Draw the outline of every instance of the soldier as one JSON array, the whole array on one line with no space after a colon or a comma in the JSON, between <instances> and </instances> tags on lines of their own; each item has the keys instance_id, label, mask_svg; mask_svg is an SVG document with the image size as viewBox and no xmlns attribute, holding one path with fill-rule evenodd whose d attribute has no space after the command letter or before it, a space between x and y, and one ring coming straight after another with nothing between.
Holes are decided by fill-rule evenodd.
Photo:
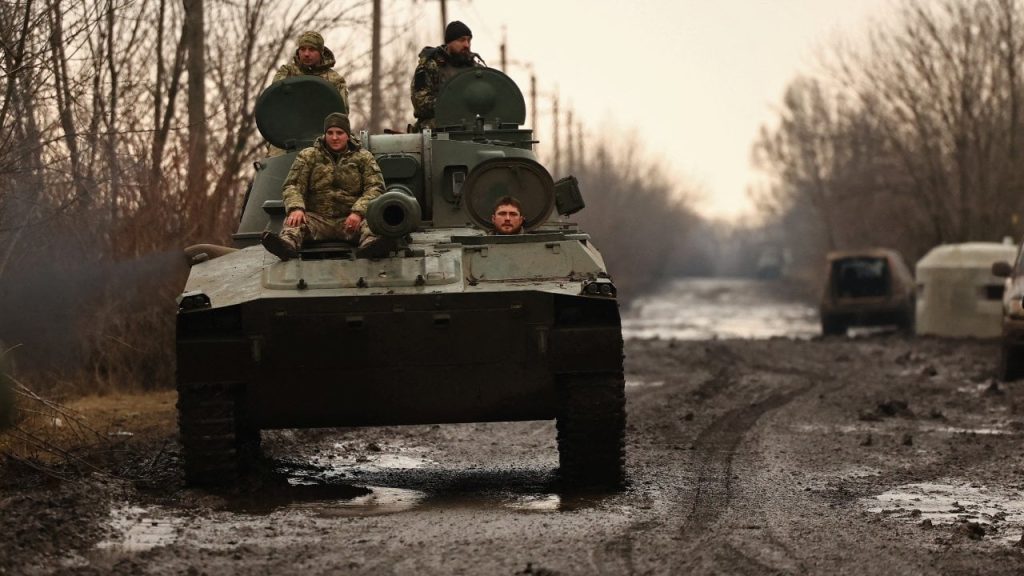
<instances>
[{"instance_id":1,"label":"soldier","mask_svg":"<svg viewBox=\"0 0 1024 576\"><path fill-rule=\"evenodd\" d=\"M470 29L460 21L453 21L447 25L444 38L445 44L441 46L424 48L419 55L419 61L415 71L411 87L411 99L417 121L413 129L417 132L425 128L435 128L435 105L436 97L442 85L458 73L474 66L485 66L479 55L470 51L472 36Z\"/></svg>"},{"instance_id":2,"label":"soldier","mask_svg":"<svg viewBox=\"0 0 1024 576\"><path fill-rule=\"evenodd\" d=\"M511 235L522 234L524 221L522 214L520 202L515 198L511 196L504 196L497 201L491 220L494 227L493 233L499 235Z\"/></svg>"},{"instance_id":3,"label":"soldier","mask_svg":"<svg viewBox=\"0 0 1024 576\"><path fill-rule=\"evenodd\" d=\"M364 219L369 203L384 192L384 181L380 168L370 152L362 148L352 139L350 121L346 115L336 112L328 115L324 122L324 136L317 138L313 145L298 153L284 183L282 195L287 213L280 235L264 231L261 241L264 247L282 260L294 258L305 241L339 240L358 246L356 256L362 258L379 258L387 255L397 246L394 240L373 235Z\"/></svg>"},{"instance_id":4,"label":"soldier","mask_svg":"<svg viewBox=\"0 0 1024 576\"><path fill-rule=\"evenodd\" d=\"M336 62L332 51L324 45L324 39L320 33L313 31L306 31L299 36L293 62L280 66L274 77L275 82L291 76L308 75L316 75L329 82L337 88L345 104L345 109L348 110L348 89L345 79L337 72L333 68Z\"/></svg>"}]
</instances>

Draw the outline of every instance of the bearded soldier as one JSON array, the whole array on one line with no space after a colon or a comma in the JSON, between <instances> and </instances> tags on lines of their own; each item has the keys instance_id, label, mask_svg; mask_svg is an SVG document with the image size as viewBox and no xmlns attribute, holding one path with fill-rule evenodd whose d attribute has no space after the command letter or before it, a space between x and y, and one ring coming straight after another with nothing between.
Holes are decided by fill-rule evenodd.
<instances>
[{"instance_id":1,"label":"bearded soldier","mask_svg":"<svg viewBox=\"0 0 1024 576\"><path fill-rule=\"evenodd\" d=\"M491 219L494 228L491 234L502 235L510 235L523 234L524 218L522 214L521 203L515 198L511 196L504 196L496 202Z\"/></svg>"},{"instance_id":2,"label":"bearded soldier","mask_svg":"<svg viewBox=\"0 0 1024 576\"><path fill-rule=\"evenodd\" d=\"M336 112L328 115L324 122L324 135L298 153L284 182L282 196L287 214L280 235L265 231L261 240L264 247L282 260L293 259L306 241L342 241L358 246L356 256L362 258L380 258L388 255L397 245L394 240L373 235L364 219L369 203L384 192L384 181L381 171L373 155L358 145L351 136L350 121L346 115Z\"/></svg>"},{"instance_id":3,"label":"bearded soldier","mask_svg":"<svg viewBox=\"0 0 1024 576\"><path fill-rule=\"evenodd\" d=\"M411 98L417 122L414 127L416 132L426 128L435 128L435 101L441 86L455 75L472 67L485 65L479 55L471 51L472 32L462 21L453 21L447 25L444 38L445 45L424 48L419 55L419 62L415 71L411 87Z\"/></svg>"},{"instance_id":4,"label":"bearded soldier","mask_svg":"<svg viewBox=\"0 0 1024 576\"><path fill-rule=\"evenodd\" d=\"M316 75L329 82L337 88L345 104L345 109L348 110L348 89L345 79L337 72L333 68L336 62L332 51L324 45L324 40L321 34L314 31L302 32L298 39L296 51L292 62L281 66L274 77L275 82L291 76L308 75Z\"/></svg>"}]
</instances>

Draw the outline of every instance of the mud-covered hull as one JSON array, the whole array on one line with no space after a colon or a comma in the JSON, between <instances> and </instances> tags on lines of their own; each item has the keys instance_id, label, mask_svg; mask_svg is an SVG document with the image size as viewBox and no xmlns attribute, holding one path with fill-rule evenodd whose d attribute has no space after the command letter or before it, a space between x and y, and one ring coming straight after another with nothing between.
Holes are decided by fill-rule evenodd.
<instances>
[{"instance_id":1,"label":"mud-covered hull","mask_svg":"<svg viewBox=\"0 0 1024 576\"><path fill-rule=\"evenodd\" d=\"M574 297L533 291L449 295L342 297L261 300L217 310L198 311L178 316L178 382L237 381L246 383L245 408L251 424L261 429L554 419L558 414L555 375L621 371L622 339L615 300Z\"/></svg>"}]
</instances>

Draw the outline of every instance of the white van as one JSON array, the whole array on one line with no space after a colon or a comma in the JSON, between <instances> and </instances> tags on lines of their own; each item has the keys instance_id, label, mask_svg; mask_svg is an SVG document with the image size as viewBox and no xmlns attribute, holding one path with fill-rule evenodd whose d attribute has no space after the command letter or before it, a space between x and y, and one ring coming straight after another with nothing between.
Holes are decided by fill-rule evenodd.
<instances>
[{"instance_id":1,"label":"white van","mask_svg":"<svg viewBox=\"0 0 1024 576\"><path fill-rule=\"evenodd\" d=\"M1001 336L1002 308L1002 297L1005 287L1004 280L992 274L992 264L998 261L1013 261L1017 246L1005 243L983 242L971 242L959 244L946 244L935 247L916 264L916 334L923 335L992 338Z\"/></svg>"}]
</instances>

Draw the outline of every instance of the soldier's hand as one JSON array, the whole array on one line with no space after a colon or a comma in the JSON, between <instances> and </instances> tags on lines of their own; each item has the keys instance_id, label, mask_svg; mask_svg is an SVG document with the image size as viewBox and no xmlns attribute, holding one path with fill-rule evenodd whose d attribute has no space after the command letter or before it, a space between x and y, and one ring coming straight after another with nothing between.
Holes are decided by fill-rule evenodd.
<instances>
[{"instance_id":1,"label":"soldier's hand","mask_svg":"<svg viewBox=\"0 0 1024 576\"><path fill-rule=\"evenodd\" d=\"M289 227L295 227L299 226L305 222L305 214L303 209L297 209L290 212L287 216L285 220L285 224Z\"/></svg>"},{"instance_id":2,"label":"soldier's hand","mask_svg":"<svg viewBox=\"0 0 1024 576\"><path fill-rule=\"evenodd\" d=\"M346 232L350 233L354 233L358 231L363 220L362 216L357 213L352 212L346 219L344 226Z\"/></svg>"}]
</instances>

